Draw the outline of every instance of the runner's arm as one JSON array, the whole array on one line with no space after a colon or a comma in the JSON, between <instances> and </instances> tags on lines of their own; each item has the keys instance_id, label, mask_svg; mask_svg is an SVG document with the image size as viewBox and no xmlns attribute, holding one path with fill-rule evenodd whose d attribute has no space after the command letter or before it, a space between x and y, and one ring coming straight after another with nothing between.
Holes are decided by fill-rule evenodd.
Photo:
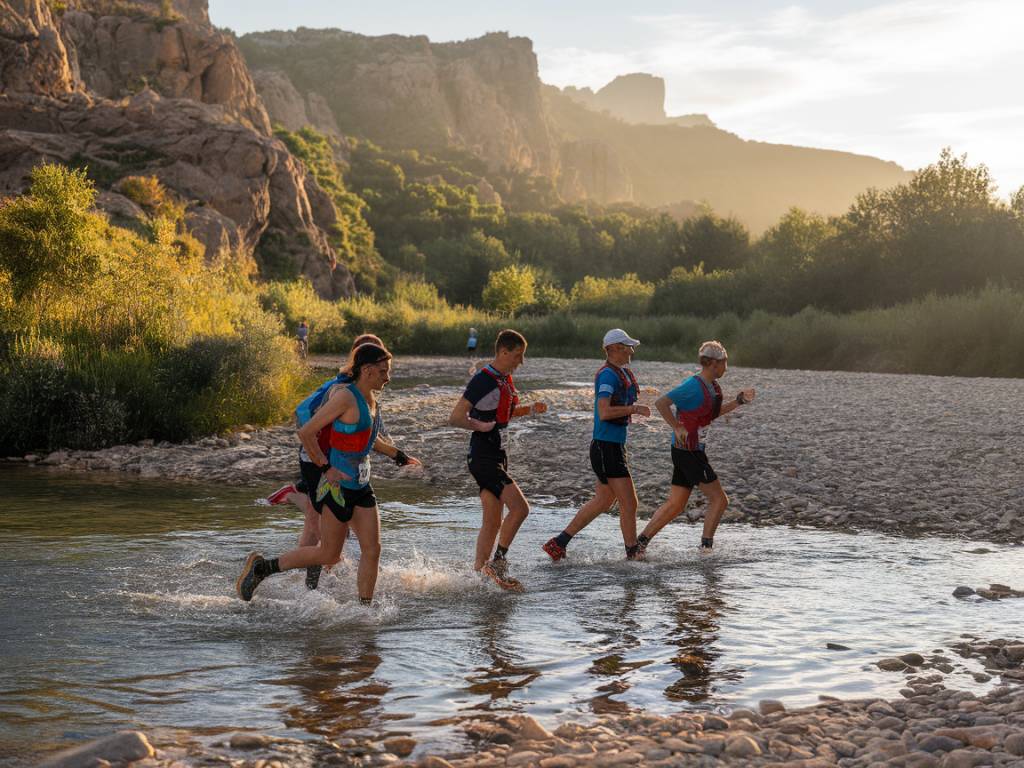
<instances>
[{"instance_id":1,"label":"runner's arm","mask_svg":"<svg viewBox=\"0 0 1024 768\"><path fill-rule=\"evenodd\" d=\"M463 396L455 405L449 419L449 425L456 427L466 429L471 431L488 432L494 428L496 422L484 422L469 416L470 409L474 406Z\"/></svg>"},{"instance_id":2,"label":"runner's arm","mask_svg":"<svg viewBox=\"0 0 1024 768\"><path fill-rule=\"evenodd\" d=\"M347 388L338 392L336 396L332 396L317 410L312 419L298 430L298 435L302 444L313 463L319 466L325 466L330 462L320 448L317 439L318 433L337 419L341 418L352 408L356 407L355 399Z\"/></svg>"},{"instance_id":3,"label":"runner's arm","mask_svg":"<svg viewBox=\"0 0 1024 768\"><path fill-rule=\"evenodd\" d=\"M610 401L610 397L605 396L598 399L597 404L598 416L600 420L606 421L637 414L646 416L650 416L650 409L646 406L637 404L616 406L611 405Z\"/></svg>"},{"instance_id":4,"label":"runner's arm","mask_svg":"<svg viewBox=\"0 0 1024 768\"><path fill-rule=\"evenodd\" d=\"M403 452L392 443L378 436L373 446L373 450L386 456L396 461L399 466L413 465L416 466L423 465L420 460ZM404 457L404 462L399 461L399 457Z\"/></svg>"},{"instance_id":5,"label":"runner's arm","mask_svg":"<svg viewBox=\"0 0 1024 768\"><path fill-rule=\"evenodd\" d=\"M723 403L720 413L721 416L731 412L741 406L752 402L756 395L756 391L752 388L739 391L736 396ZM741 396L744 398L742 403L737 399Z\"/></svg>"}]
</instances>

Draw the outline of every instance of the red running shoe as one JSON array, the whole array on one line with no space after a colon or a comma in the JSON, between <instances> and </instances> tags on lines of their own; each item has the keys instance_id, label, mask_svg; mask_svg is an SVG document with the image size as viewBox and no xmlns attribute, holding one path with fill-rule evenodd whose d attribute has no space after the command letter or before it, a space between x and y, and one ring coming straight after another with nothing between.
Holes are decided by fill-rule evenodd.
<instances>
[{"instance_id":1,"label":"red running shoe","mask_svg":"<svg viewBox=\"0 0 1024 768\"><path fill-rule=\"evenodd\" d=\"M552 538L542 546L543 551L549 555L556 562L566 557L567 552L565 548L558 544L555 538Z\"/></svg>"},{"instance_id":2,"label":"red running shoe","mask_svg":"<svg viewBox=\"0 0 1024 768\"><path fill-rule=\"evenodd\" d=\"M294 484L288 484L279 489L267 497L266 498L267 502L272 505L275 505L287 503L287 497L293 493L298 493L298 490Z\"/></svg>"}]
</instances>

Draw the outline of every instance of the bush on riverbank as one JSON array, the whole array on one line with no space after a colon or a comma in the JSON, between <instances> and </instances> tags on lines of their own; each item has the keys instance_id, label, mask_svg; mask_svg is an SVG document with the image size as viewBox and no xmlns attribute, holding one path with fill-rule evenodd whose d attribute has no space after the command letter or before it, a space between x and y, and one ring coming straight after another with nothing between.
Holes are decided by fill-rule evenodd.
<instances>
[{"instance_id":1,"label":"bush on riverbank","mask_svg":"<svg viewBox=\"0 0 1024 768\"><path fill-rule=\"evenodd\" d=\"M297 399L299 372L290 343L282 337L279 320L261 309L250 280L227 265L205 265L192 238L180 230L180 222L158 215L151 219L146 237L114 226L91 209L95 192L84 174L53 165L35 168L29 194L0 202L0 454L61 447L96 447L148 438L177 440L218 431L246 422L266 423L284 416Z\"/></svg>"}]
</instances>

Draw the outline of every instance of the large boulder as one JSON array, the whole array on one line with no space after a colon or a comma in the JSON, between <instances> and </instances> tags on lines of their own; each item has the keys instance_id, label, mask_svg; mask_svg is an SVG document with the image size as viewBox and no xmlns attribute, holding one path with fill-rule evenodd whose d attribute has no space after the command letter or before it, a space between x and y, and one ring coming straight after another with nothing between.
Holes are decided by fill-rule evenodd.
<instances>
[{"instance_id":1,"label":"large boulder","mask_svg":"<svg viewBox=\"0 0 1024 768\"><path fill-rule=\"evenodd\" d=\"M227 117L264 133L269 133L270 123L243 59L232 37L217 30L209 23L205 0L179 1L171 15L164 17L157 2L115 5L94 0L80 0L60 18L60 33L69 50L75 73L89 92L105 98L118 99L148 87L166 97L185 98L222 107ZM125 8L134 8L130 16Z\"/></svg>"},{"instance_id":2,"label":"large boulder","mask_svg":"<svg viewBox=\"0 0 1024 768\"><path fill-rule=\"evenodd\" d=\"M43 0L0 0L0 94L28 93L55 96L71 92L74 88L74 78L64 42L58 33L49 5Z\"/></svg>"}]
</instances>

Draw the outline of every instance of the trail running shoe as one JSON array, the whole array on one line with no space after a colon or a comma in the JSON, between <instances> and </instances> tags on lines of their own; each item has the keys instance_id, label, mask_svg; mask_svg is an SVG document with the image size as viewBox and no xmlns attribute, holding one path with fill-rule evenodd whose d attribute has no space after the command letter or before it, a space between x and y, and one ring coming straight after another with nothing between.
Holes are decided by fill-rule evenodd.
<instances>
[{"instance_id":1,"label":"trail running shoe","mask_svg":"<svg viewBox=\"0 0 1024 768\"><path fill-rule=\"evenodd\" d=\"M241 573L236 581L236 590L240 598L246 602L250 601L257 586L265 577L258 575L256 571L257 564L261 564L265 562L263 557L260 553L252 552L248 556Z\"/></svg>"},{"instance_id":2,"label":"trail running shoe","mask_svg":"<svg viewBox=\"0 0 1024 768\"><path fill-rule=\"evenodd\" d=\"M270 505L275 505L287 503L287 497L293 493L299 493L295 485L296 484L289 484L282 487L267 497L266 500Z\"/></svg>"},{"instance_id":3,"label":"trail running shoe","mask_svg":"<svg viewBox=\"0 0 1024 768\"><path fill-rule=\"evenodd\" d=\"M555 538L552 538L542 546L543 551L549 555L553 561L558 561L566 557L567 553L565 548L558 544Z\"/></svg>"},{"instance_id":4,"label":"trail running shoe","mask_svg":"<svg viewBox=\"0 0 1024 768\"><path fill-rule=\"evenodd\" d=\"M307 589L312 591L317 589L322 570L322 565L314 565L306 567L306 575L305 582Z\"/></svg>"},{"instance_id":5,"label":"trail running shoe","mask_svg":"<svg viewBox=\"0 0 1024 768\"><path fill-rule=\"evenodd\" d=\"M481 573L489 577L500 587L507 590L517 592L523 592L525 589L520 581L509 576L507 561L502 559L488 561L481 569Z\"/></svg>"}]
</instances>

